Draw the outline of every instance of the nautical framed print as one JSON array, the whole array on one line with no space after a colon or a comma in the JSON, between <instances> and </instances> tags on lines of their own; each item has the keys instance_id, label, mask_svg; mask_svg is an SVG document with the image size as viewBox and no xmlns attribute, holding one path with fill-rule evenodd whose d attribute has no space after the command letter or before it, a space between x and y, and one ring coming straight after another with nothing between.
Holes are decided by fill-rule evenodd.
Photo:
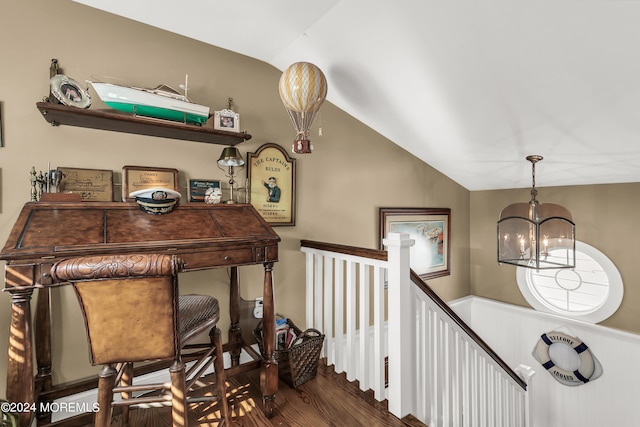
<instances>
[{"instance_id":1,"label":"nautical framed print","mask_svg":"<svg viewBox=\"0 0 640 427\"><path fill-rule=\"evenodd\" d=\"M113 171L109 170L63 167L58 167L57 171L60 177L56 191L59 193L72 193L79 194L82 201L113 201Z\"/></svg>"},{"instance_id":2,"label":"nautical framed print","mask_svg":"<svg viewBox=\"0 0 640 427\"><path fill-rule=\"evenodd\" d=\"M295 180L295 159L290 158L286 151L279 145L272 143L265 143L254 153L247 152L249 201L271 226L295 226L296 202L295 193L296 189Z\"/></svg>"},{"instance_id":3,"label":"nautical framed print","mask_svg":"<svg viewBox=\"0 0 640 427\"><path fill-rule=\"evenodd\" d=\"M209 200L204 200L210 196L215 192L215 188L221 191L221 182L218 180L215 180L189 179L189 202L209 202ZM211 200L210 203L214 203Z\"/></svg>"},{"instance_id":4,"label":"nautical framed print","mask_svg":"<svg viewBox=\"0 0 640 427\"><path fill-rule=\"evenodd\" d=\"M379 219L380 225L379 248L384 250L383 241L389 232L408 233L415 243L410 250L410 267L424 280L450 275L450 209L446 208L379 208Z\"/></svg>"},{"instance_id":5,"label":"nautical framed print","mask_svg":"<svg viewBox=\"0 0 640 427\"><path fill-rule=\"evenodd\" d=\"M215 111L214 114L214 129L235 132L240 132L240 119L239 114L230 109L223 109L225 110Z\"/></svg>"},{"instance_id":6,"label":"nautical framed print","mask_svg":"<svg viewBox=\"0 0 640 427\"><path fill-rule=\"evenodd\" d=\"M91 99L88 91L84 88L76 81L63 74L57 74L50 78L50 89L55 98L62 104L66 106L71 106L81 108L88 108L91 104Z\"/></svg>"},{"instance_id":7,"label":"nautical framed print","mask_svg":"<svg viewBox=\"0 0 640 427\"><path fill-rule=\"evenodd\" d=\"M124 166L123 169L122 201L133 201L134 197L130 197L130 193L144 189L155 188L165 188L179 192L178 170L171 168L164 168L140 166Z\"/></svg>"}]
</instances>

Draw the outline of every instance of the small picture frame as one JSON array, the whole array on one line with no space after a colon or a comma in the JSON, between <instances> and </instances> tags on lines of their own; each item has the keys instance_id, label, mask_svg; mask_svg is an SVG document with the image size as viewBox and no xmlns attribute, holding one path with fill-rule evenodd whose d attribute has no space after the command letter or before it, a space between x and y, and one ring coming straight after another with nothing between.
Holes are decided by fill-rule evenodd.
<instances>
[{"instance_id":1,"label":"small picture frame","mask_svg":"<svg viewBox=\"0 0 640 427\"><path fill-rule=\"evenodd\" d=\"M78 168L63 167L58 167L57 170L60 179L57 185L57 193L66 193L79 194L81 201L113 201L113 171L109 170Z\"/></svg>"},{"instance_id":2,"label":"small picture frame","mask_svg":"<svg viewBox=\"0 0 640 427\"><path fill-rule=\"evenodd\" d=\"M221 189L221 182L218 180L211 180L193 179L189 179L189 202L198 202L205 203L205 194L209 188L216 188Z\"/></svg>"},{"instance_id":3,"label":"small picture frame","mask_svg":"<svg viewBox=\"0 0 640 427\"><path fill-rule=\"evenodd\" d=\"M171 168L164 168L140 166L123 166L122 201L132 201L135 199L129 196L130 193L140 190L154 188L167 188L179 192L178 170Z\"/></svg>"},{"instance_id":4,"label":"small picture frame","mask_svg":"<svg viewBox=\"0 0 640 427\"><path fill-rule=\"evenodd\" d=\"M450 275L450 208L379 208L380 233L379 238L379 248L384 250L383 239L391 232L408 233L415 243L410 250L410 267L424 280Z\"/></svg>"},{"instance_id":5,"label":"small picture frame","mask_svg":"<svg viewBox=\"0 0 640 427\"><path fill-rule=\"evenodd\" d=\"M240 132L240 119L239 114L229 109L223 109L225 110L215 111L214 114L214 129L219 130L234 132Z\"/></svg>"}]
</instances>

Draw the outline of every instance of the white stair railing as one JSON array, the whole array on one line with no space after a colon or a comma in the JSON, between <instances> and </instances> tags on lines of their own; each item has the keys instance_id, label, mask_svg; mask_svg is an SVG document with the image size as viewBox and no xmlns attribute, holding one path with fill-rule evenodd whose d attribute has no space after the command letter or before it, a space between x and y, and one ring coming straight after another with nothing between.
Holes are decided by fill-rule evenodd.
<instances>
[{"instance_id":1,"label":"white stair railing","mask_svg":"<svg viewBox=\"0 0 640 427\"><path fill-rule=\"evenodd\" d=\"M385 373L387 350L386 323L384 314L386 308L384 279L387 266L385 251L366 251L366 256L362 256L353 248L334 245L327 251L320 248L324 245L317 246L311 241L301 248L306 254L306 327L321 330L326 336L323 355L337 373L345 373L349 381L358 381L362 391L373 390L375 398L380 401L386 399Z\"/></svg>"},{"instance_id":2,"label":"white stair railing","mask_svg":"<svg viewBox=\"0 0 640 427\"><path fill-rule=\"evenodd\" d=\"M531 392L528 386L534 373L531 368L521 364L513 371L457 315L446 308L446 304L430 290L424 292L419 285L414 287L416 302L416 316L417 320L416 339L418 345L415 368L416 394L426 403L415 406L412 415L431 426L508 427L527 427L532 425L530 406ZM412 272L413 279L420 278Z\"/></svg>"},{"instance_id":3,"label":"white stair railing","mask_svg":"<svg viewBox=\"0 0 640 427\"><path fill-rule=\"evenodd\" d=\"M411 414L429 426L512 427L531 427L530 393L526 390L533 371L525 366L517 367L518 375L502 361L409 267L409 249L413 242L405 233L391 233L384 241L387 251L374 250L302 240L301 249L306 255L306 325L322 331L326 337L323 354L338 373L345 373L348 381L357 381L362 391L372 390L378 402L387 399L389 411L399 418Z\"/></svg>"}]
</instances>

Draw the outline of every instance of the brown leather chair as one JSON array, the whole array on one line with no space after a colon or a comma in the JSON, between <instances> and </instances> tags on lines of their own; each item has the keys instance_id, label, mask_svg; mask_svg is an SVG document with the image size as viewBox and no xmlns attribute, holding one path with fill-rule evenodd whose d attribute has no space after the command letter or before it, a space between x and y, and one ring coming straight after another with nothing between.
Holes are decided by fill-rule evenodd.
<instances>
[{"instance_id":1,"label":"brown leather chair","mask_svg":"<svg viewBox=\"0 0 640 427\"><path fill-rule=\"evenodd\" d=\"M128 424L129 406L159 403L172 406L173 426L186 426L188 422L188 396L193 387L201 385L198 381L208 367L214 365L217 394L211 400L218 400L221 416L219 425L231 424L226 396L226 379L223 364L220 331L217 326L219 315L218 301L211 296L197 295L179 296L177 273L184 267L184 263L174 255L138 254L137 255L80 257L59 261L50 269L54 282L72 282L81 306L88 337L91 363L104 365L99 375L98 396L99 411L95 414L95 426L110 427L113 406L122 406L123 426ZM133 384L133 361L170 360L170 384ZM198 355L197 362L186 372L183 357L187 358L186 342L203 331L210 331L211 343L206 343L206 349L188 347ZM114 393L120 393L122 400L114 400Z\"/></svg>"}]
</instances>

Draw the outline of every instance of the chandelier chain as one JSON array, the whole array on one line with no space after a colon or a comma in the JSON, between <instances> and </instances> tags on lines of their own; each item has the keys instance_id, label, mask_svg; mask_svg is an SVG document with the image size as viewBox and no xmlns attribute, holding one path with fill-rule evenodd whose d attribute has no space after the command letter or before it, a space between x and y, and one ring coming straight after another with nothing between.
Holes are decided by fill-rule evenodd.
<instances>
[{"instance_id":1,"label":"chandelier chain","mask_svg":"<svg viewBox=\"0 0 640 427\"><path fill-rule=\"evenodd\" d=\"M532 163L532 188L530 193L531 195L531 202L537 202L536 197L538 193L535 187L535 166L537 162L543 159L543 157L538 155L532 155L525 158L528 160Z\"/></svg>"}]
</instances>

